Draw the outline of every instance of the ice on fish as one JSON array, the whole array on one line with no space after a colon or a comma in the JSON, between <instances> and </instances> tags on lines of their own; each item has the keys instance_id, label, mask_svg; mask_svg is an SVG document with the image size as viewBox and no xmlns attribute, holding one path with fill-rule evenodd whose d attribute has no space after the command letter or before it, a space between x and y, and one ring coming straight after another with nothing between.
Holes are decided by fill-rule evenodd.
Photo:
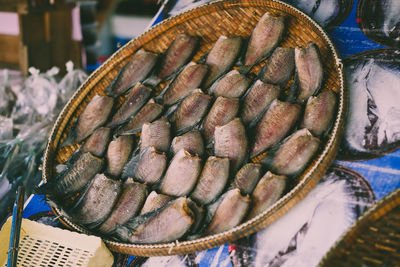
<instances>
[{"instance_id":1,"label":"ice on fish","mask_svg":"<svg viewBox=\"0 0 400 267\"><path fill-rule=\"evenodd\" d=\"M398 28L400 27L400 1L396 0L381 0L380 2L382 11L383 13L383 22L382 29L385 35L387 36L391 36L394 31ZM396 37L395 35L395 37L396 41L400 39L398 32Z\"/></svg>"},{"instance_id":2,"label":"ice on fish","mask_svg":"<svg viewBox=\"0 0 400 267\"><path fill-rule=\"evenodd\" d=\"M340 9L340 5L339 0L294 0L290 3L302 10L309 15L315 20L323 27L327 26L331 21L333 21L339 13Z\"/></svg>"}]
</instances>

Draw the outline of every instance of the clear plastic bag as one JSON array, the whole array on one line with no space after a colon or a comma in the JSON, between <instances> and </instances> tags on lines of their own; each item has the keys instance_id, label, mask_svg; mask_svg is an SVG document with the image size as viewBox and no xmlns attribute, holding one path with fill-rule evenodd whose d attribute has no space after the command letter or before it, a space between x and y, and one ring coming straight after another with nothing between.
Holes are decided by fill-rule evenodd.
<instances>
[{"instance_id":1,"label":"clear plastic bag","mask_svg":"<svg viewBox=\"0 0 400 267\"><path fill-rule=\"evenodd\" d=\"M73 62L69 61L66 64L67 73L58 84L59 96L61 108L72 96L82 83L86 80L88 76L83 70L77 69L74 70L74 67Z\"/></svg>"}]
</instances>

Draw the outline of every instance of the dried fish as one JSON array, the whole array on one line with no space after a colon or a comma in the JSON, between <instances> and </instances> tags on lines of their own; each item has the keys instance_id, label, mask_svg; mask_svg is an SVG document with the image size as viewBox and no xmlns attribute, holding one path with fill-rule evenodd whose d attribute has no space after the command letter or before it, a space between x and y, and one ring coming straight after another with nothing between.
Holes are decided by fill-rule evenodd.
<instances>
[{"instance_id":1,"label":"dried fish","mask_svg":"<svg viewBox=\"0 0 400 267\"><path fill-rule=\"evenodd\" d=\"M262 168L261 164L255 163L247 163L236 173L232 186L239 189L244 194L251 194L256 186L261 176L261 168Z\"/></svg>"},{"instance_id":2,"label":"dried fish","mask_svg":"<svg viewBox=\"0 0 400 267\"><path fill-rule=\"evenodd\" d=\"M332 121L336 107L337 98L334 92L330 90L324 90L315 97L311 96L308 100L306 105L302 123L301 126L310 130L310 132L316 136L320 136L327 131L332 123Z\"/></svg>"},{"instance_id":3,"label":"dried fish","mask_svg":"<svg viewBox=\"0 0 400 267\"><path fill-rule=\"evenodd\" d=\"M94 130L105 123L109 116L111 111L114 104L114 98L106 96L95 95L90 101L78 118L77 124L75 130L75 136L74 140L77 144L82 141L91 134L92 134Z\"/></svg>"},{"instance_id":4,"label":"dried fish","mask_svg":"<svg viewBox=\"0 0 400 267\"><path fill-rule=\"evenodd\" d=\"M109 142L110 136L111 136L111 132L110 128L106 127L100 127L93 132L82 146L81 151L84 153L89 152L93 154L94 156L101 157L103 156Z\"/></svg>"},{"instance_id":5,"label":"dried fish","mask_svg":"<svg viewBox=\"0 0 400 267\"><path fill-rule=\"evenodd\" d=\"M133 181L133 179L129 177L122 186L122 191L116 203L107 219L99 226L98 231L102 233L109 233L113 231L117 226L125 223L139 212L147 196L147 186Z\"/></svg>"},{"instance_id":6,"label":"dried fish","mask_svg":"<svg viewBox=\"0 0 400 267\"><path fill-rule=\"evenodd\" d=\"M251 196L252 202L253 204L251 209L247 218L249 219L253 218L266 210L271 206L280 198L286 187L287 181L287 177L283 175L278 175L271 173L269 170L260 180L254 190Z\"/></svg>"},{"instance_id":7,"label":"dried fish","mask_svg":"<svg viewBox=\"0 0 400 267\"><path fill-rule=\"evenodd\" d=\"M209 74L208 74L204 84L204 88L210 87L215 80L223 74L230 69L230 68L234 63L240 52L242 43L242 39L239 37L235 37L229 38L221 35L207 55L205 63L209 66Z\"/></svg>"},{"instance_id":8,"label":"dried fish","mask_svg":"<svg viewBox=\"0 0 400 267\"><path fill-rule=\"evenodd\" d=\"M218 126L215 128L214 137L215 144L214 145L214 152L217 157L226 157L230 159L231 163L231 170L236 171L242 164L246 156L248 145L245 129L239 118L235 118L230 122L222 126Z\"/></svg>"},{"instance_id":9,"label":"dried fish","mask_svg":"<svg viewBox=\"0 0 400 267\"><path fill-rule=\"evenodd\" d=\"M200 90L197 90L183 100L173 115L172 122L174 123L175 129L178 134L189 130L199 123L200 123L204 116L205 116L212 99L212 96L205 94Z\"/></svg>"},{"instance_id":10,"label":"dried fish","mask_svg":"<svg viewBox=\"0 0 400 267\"><path fill-rule=\"evenodd\" d=\"M221 194L227 182L229 177L229 173L230 163L228 158L220 158L212 156L207 159L200 176L197 184L190 197L199 203L205 205L211 202Z\"/></svg>"},{"instance_id":11,"label":"dried fish","mask_svg":"<svg viewBox=\"0 0 400 267\"><path fill-rule=\"evenodd\" d=\"M122 69L114 81L111 86L111 90L113 94L118 95L125 93L128 89L132 87L138 82L143 81L153 68L156 64L158 58L157 54L147 51L143 49L139 49L130 59L126 65Z\"/></svg>"},{"instance_id":12,"label":"dried fish","mask_svg":"<svg viewBox=\"0 0 400 267\"><path fill-rule=\"evenodd\" d=\"M106 156L107 160L107 173L114 177L118 177L121 173L124 166L128 160L133 148L133 136L121 136L110 142L108 147Z\"/></svg>"},{"instance_id":13,"label":"dried fish","mask_svg":"<svg viewBox=\"0 0 400 267\"><path fill-rule=\"evenodd\" d=\"M253 147L251 151L251 157L257 156L259 154L265 151L283 139L289 132L293 127L298 119L300 115L301 110L301 106L297 104L287 102L283 102L275 99L271 104L268 110L264 114L258 123L256 127L256 131L254 139L254 143Z\"/></svg>"},{"instance_id":14,"label":"dried fish","mask_svg":"<svg viewBox=\"0 0 400 267\"><path fill-rule=\"evenodd\" d=\"M205 138L208 143L214 135L214 131L216 126L220 126L224 125L229 122L235 118L238 112L239 108L239 100L236 98L229 98L220 96L216 100L204 120L203 125L203 131Z\"/></svg>"},{"instance_id":15,"label":"dried fish","mask_svg":"<svg viewBox=\"0 0 400 267\"><path fill-rule=\"evenodd\" d=\"M135 174L134 177L141 182L148 184L154 184L160 181L163 175L167 165L167 156L163 153L158 153L152 145L141 152L140 159L134 171Z\"/></svg>"},{"instance_id":16,"label":"dried fish","mask_svg":"<svg viewBox=\"0 0 400 267\"><path fill-rule=\"evenodd\" d=\"M203 221L205 214L205 208L196 204L194 201L189 198L187 198L188 207L193 211L194 215L194 222L190 230L189 235L192 234L196 235L203 223ZM190 237L187 238L190 239Z\"/></svg>"},{"instance_id":17,"label":"dried fish","mask_svg":"<svg viewBox=\"0 0 400 267\"><path fill-rule=\"evenodd\" d=\"M303 170L311 159L315 154L318 149L320 144L320 140L311 134L308 129L301 129L296 132L289 137L281 146L275 154L271 166L271 170L277 174L292 175L296 174Z\"/></svg>"},{"instance_id":18,"label":"dried fish","mask_svg":"<svg viewBox=\"0 0 400 267\"><path fill-rule=\"evenodd\" d=\"M231 229L239 224L243 220L246 215L251 203L250 197L246 196L242 196L239 189L232 189L222 196L222 200L219 204L214 215L210 224L205 232L205 235L211 235L219 233Z\"/></svg>"},{"instance_id":19,"label":"dried fish","mask_svg":"<svg viewBox=\"0 0 400 267\"><path fill-rule=\"evenodd\" d=\"M180 196L184 196L190 193L196 184L201 171L201 159L197 156L193 156L188 152L186 150L182 149L174 156L167 170L163 180L160 187L160 192L167 195L179 197Z\"/></svg>"},{"instance_id":20,"label":"dried fish","mask_svg":"<svg viewBox=\"0 0 400 267\"><path fill-rule=\"evenodd\" d=\"M192 130L192 131L187 132L183 135L177 136L172 140L171 149L174 155L182 149L184 149L190 153L201 157L203 156L205 151L203 139L200 132L196 130Z\"/></svg>"},{"instance_id":21,"label":"dried fish","mask_svg":"<svg viewBox=\"0 0 400 267\"><path fill-rule=\"evenodd\" d=\"M112 118L108 125L110 127L114 127L119 125L125 122L134 116L147 101L149 99L152 92L152 89L138 82L132 89L126 97L124 101L119 108L115 113Z\"/></svg>"},{"instance_id":22,"label":"dried fish","mask_svg":"<svg viewBox=\"0 0 400 267\"><path fill-rule=\"evenodd\" d=\"M121 183L122 182L111 179L107 177L103 174L97 174L93 179L87 189L85 193L80 198L77 202L76 206L71 210L72 220L78 223L83 225L87 225L91 228L102 223L108 216L112 210L117 200L122 188Z\"/></svg>"},{"instance_id":23,"label":"dried fish","mask_svg":"<svg viewBox=\"0 0 400 267\"><path fill-rule=\"evenodd\" d=\"M293 74L295 69L294 48L289 48L277 47L263 68L261 72L261 77L260 79L266 83L274 84L278 85L283 86L287 83Z\"/></svg>"},{"instance_id":24,"label":"dried fish","mask_svg":"<svg viewBox=\"0 0 400 267\"><path fill-rule=\"evenodd\" d=\"M163 106L155 102L154 99L150 99L138 112L129 122L117 131L118 136L119 135L127 135L134 134L138 133L141 129L144 123L149 122L151 122L158 118L161 114L163 110Z\"/></svg>"},{"instance_id":25,"label":"dried fish","mask_svg":"<svg viewBox=\"0 0 400 267\"><path fill-rule=\"evenodd\" d=\"M317 45L310 41L304 49L299 47L295 48L295 63L298 77L299 81L299 94L297 100L301 102L305 101L308 97L312 95L321 87L323 78L323 69Z\"/></svg>"},{"instance_id":26,"label":"dried fish","mask_svg":"<svg viewBox=\"0 0 400 267\"><path fill-rule=\"evenodd\" d=\"M167 152L170 146L171 138L170 125L166 118L163 117L151 123L146 123L142 126L142 130L140 142L140 150L143 151L146 147L154 146L157 151Z\"/></svg>"},{"instance_id":27,"label":"dried fish","mask_svg":"<svg viewBox=\"0 0 400 267\"><path fill-rule=\"evenodd\" d=\"M172 105L183 99L190 94L196 89L199 88L204 78L208 71L208 66L203 64L198 64L194 62L190 62L168 86L163 96L163 105Z\"/></svg>"},{"instance_id":28,"label":"dried fish","mask_svg":"<svg viewBox=\"0 0 400 267\"><path fill-rule=\"evenodd\" d=\"M160 208L164 206L170 201L173 199L174 199L174 197L163 194L159 194L155 191L152 191L148 196L140 212L140 215L153 211Z\"/></svg>"},{"instance_id":29,"label":"dried fish","mask_svg":"<svg viewBox=\"0 0 400 267\"><path fill-rule=\"evenodd\" d=\"M280 92L279 86L274 85L265 83L260 80L257 80L247 93L244 98L241 116L243 123L247 125L255 121L257 117L259 117L263 113L273 100L277 98Z\"/></svg>"},{"instance_id":30,"label":"dried fish","mask_svg":"<svg viewBox=\"0 0 400 267\"><path fill-rule=\"evenodd\" d=\"M210 88L209 93L212 93L215 97L222 96L232 98L240 98L245 92L248 88L250 84L250 80L244 75L240 73L236 69L229 72L219 80Z\"/></svg>"},{"instance_id":31,"label":"dried fish","mask_svg":"<svg viewBox=\"0 0 400 267\"><path fill-rule=\"evenodd\" d=\"M124 225L117 227L115 233L115 237L123 242L134 243L158 243L175 241L185 235L191 228L194 222L195 214L189 207L187 198L181 197L170 202L165 206L152 212L146 213L133 219Z\"/></svg>"},{"instance_id":32,"label":"dried fish","mask_svg":"<svg viewBox=\"0 0 400 267\"><path fill-rule=\"evenodd\" d=\"M267 12L260 19L254 29L250 37L245 57L244 64L246 66L252 66L256 64L262 60L269 55L278 44L282 38L285 28L284 17L280 16L273 16Z\"/></svg>"}]
</instances>

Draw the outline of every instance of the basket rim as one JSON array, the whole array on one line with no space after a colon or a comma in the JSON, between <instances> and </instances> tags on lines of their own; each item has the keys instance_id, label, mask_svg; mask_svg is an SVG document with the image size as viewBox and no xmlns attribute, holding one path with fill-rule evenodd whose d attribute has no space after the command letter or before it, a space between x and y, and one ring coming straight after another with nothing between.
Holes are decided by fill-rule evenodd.
<instances>
[{"instance_id":1,"label":"basket rim","mask_svg":"<svg viewBox=\"0 0 400 267\"><path fill-rule=\"evenodd\" d=\"M69 121L75 109L71 111L72 100L83 102L76 97L83 93L85 87L94 80L99 80L106 75L107 72L113 68L107 65L113 60L117 60L116 64L129 56L120 56L123 50L138 43L136 50L143 46L142 38L147 35L158 36L163 32L173 27L176 20L184 18L189 14L196 12L196 16L200 16L210 7L215 7L220 9L238 6L241 7L256 7L263 3L269 2L277 4L284 8L294 11L297 17L304 19L315 28L318 34L328 45L334 59L335 69L339 75L338 107L335 122L330 131L330 134L318 156L313 161L311 168L307 168L300 177L301 181L282 197L277 202L264 212L253 218L227 231L221 233L192 240L152 244L131 244L118 242L102 238L112 251L118 246L118 253L121 248L130 250L129 252L135 251L134 255L145 256L166 255L192 253L199 250L208 249L232 241L232 237L228 237L233 235L235 239L252 234L272 222L266 224L266 220L278 210L289 211L283 209L290 202L297 203L301 199L314 187L317 182L312 179L320 166L327 166L331 165L338 150L337 142L341 139L343 131L346 111L347 111L347 101L348 94L345 88L343 64L333 43L323 28L319 25L306 14L298 9L286 3L279 0L269 0L265 1L249 0L245 1L235 0L219 0L199 6L167 19L152 27L139 36L131 40L109 58L96 70L87 79L78 89L65 106L58 117L52 129L44 155L43 172L42 179L46 183L49 177L49 157L57 149L52 145L58 144L59 140L56 135L59 128L62 122ZM50 206L59 215L62 222L76 231L91 234L90 232L79 226L74 224L67 218L61 215L63 213L58 208ZM168 253L161 252L156 249L168 249ZM298 196L298 200L292 200L293 196ZM270 220L276 220L277 218L270 218ZM201 248L195 246L201 244ZM183 20L186 21L192 19L190 18ZM320 175L319 180L324 175ZM255 231L254 227L259 228Z\"/></svg>"}]
</instances>

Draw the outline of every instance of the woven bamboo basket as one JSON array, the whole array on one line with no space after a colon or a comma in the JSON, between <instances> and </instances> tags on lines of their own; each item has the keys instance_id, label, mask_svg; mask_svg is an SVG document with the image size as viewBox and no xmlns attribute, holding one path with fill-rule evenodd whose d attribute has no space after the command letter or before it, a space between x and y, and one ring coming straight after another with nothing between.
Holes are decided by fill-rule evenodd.
<instances>
[{"instance_id":1,"label":"woven bamboo basket","mask_svg":"<svg viewBox=\"0 0 400 267\"><path fill-rule=\"evenodd\" d=\"M240 36L248 38L257 21L267 11L274 15L285 15L287 19L287 34L280 45L286 47L305 46L309 41L313 41L319 46L324 68L324 86L335 91L338 96L338 106L334 124L319 151L303 173L298 177L297 182L287 194L268 210L256 217L226 232L189 241L142 245L120 243L105 239L105 242L112 251L140 256L151 256L175 254L186 254L215 247L251 234L272 223L284 214L297 203L317 184L333 161L337 153L343 131L347 100L347 93L344 87L342 64L332 43L323 29L305 14L285 3L278 1L247 1L232 0L230 1L219 1L207 4L166 20L152 28L140 36L132 40L113 55L89 77L85 83L80 87L64 108L53 127L45 153L43 172L43 178L44 182L54 178L55 166L68 160L69 156L80 146L59 147L71 129L75 120L80 114L91 98L96 94L102 95L131 55L140 48L159 53L165 51L176 35L183 32L201 37L202 41L199 49L192 60L197 61L211 48L213 44L221 35L230 36ZM79 232L90 233L85 229L73 223L67 218L60 216L61 221L70 228ZM257 74L264 63L260 63L251 70ZM164 88L166 84L162 84L155 89L158 93ZM59 210L53 207L55 213L60 214Z\"/></svg>"},{"instance_id":2,"label":"woven bamboo basket","mask_svg":"<svg viewBox=\"0 0 400 267\"><path fill-rule=\"evenodd\" d=\"M319 266L400 266L400 188L399 188L379 201L361 217L355 223L331 249L320 262Z\"/></svg>"}]
</instances>

